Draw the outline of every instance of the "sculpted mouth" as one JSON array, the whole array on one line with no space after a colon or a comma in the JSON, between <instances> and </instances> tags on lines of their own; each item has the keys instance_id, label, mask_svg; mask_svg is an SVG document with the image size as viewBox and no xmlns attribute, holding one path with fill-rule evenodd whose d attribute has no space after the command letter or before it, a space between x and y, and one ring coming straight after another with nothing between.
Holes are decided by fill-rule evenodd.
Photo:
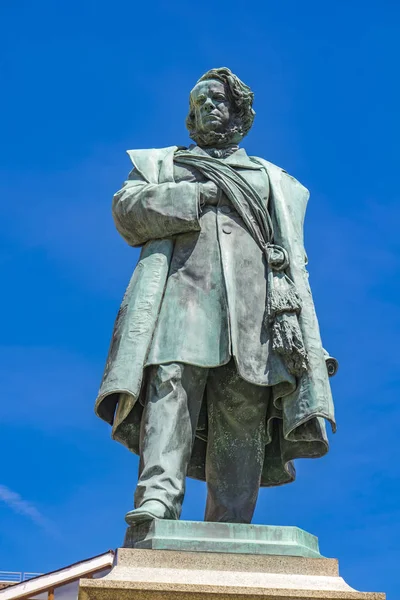
<instances>
[{"instance_id":1,"label":"sculpted mouth","mask_svg":"<svg viewBox=\"0 0 400 600\"><path fill-rule=\"evenodd\" d=\"M215 125L220 125L222 120L217 117L206 117L203 121L204 123L208 123L210 125L214 124Z\"/></svg>"}]
</instances>

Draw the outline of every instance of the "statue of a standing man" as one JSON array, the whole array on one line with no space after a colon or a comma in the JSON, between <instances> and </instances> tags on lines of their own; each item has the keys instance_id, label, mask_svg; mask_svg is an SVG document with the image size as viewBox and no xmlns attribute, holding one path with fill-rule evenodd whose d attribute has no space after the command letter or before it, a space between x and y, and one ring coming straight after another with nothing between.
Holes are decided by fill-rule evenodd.
<instances>
[{"instance_id":1,"label":"statue of a standing man","mask_svg":"<svg viewBox=\"0 0 400 600\"><path fill-rule=\"evenodd\" d=\"M295 480L293 458L320 457L328 451L325 418L334 426L334 415L326 363L307 275L303 236L303 221L309 192L282 169L260 158L250 157L237 145L250 130L254 117L252 91L227 68L218 68L204 74L190 93L189 132L196 146L129 151L134 167L122 189L114 195L113 214L117 229L129 245L143 249L117 318L105 372L96 407L96 414L113 425L113 437L141 456L139 478L135 494L135 508L125 516L129 524L156 518L179 519L187 475L207 482L208 493L205 520L250 523L260 487L280 485Z\"/></svg>"}]
</instances>

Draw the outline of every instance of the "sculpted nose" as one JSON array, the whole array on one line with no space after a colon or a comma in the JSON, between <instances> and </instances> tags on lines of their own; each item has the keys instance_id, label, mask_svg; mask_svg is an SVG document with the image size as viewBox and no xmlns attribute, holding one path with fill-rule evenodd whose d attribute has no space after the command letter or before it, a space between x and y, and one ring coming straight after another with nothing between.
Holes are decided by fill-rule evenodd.
<instances>
[{"instance_id":1,"label":"sculpted nose","mask_svg":"<svg viewBox=\"0 0 400 600\"><path fill-rule=\"evenodd\" d=\"M210 98L206 98L208 99L204 102L204 110L207 112L211 111L214 107L214 106L211 99Z\"/></svg>"}]
</instances>

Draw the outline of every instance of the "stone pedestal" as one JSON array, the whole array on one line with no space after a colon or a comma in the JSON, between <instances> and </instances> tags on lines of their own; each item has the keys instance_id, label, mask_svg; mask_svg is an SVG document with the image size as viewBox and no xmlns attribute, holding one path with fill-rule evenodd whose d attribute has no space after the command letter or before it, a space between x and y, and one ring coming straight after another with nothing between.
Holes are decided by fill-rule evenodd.
<instances>
[{"instance_id":1,"label":"stone pedestal","mask_svg":"<svg viewBox=\"0 0 400 600\"><path fill-rule=\"evenodd\" d=\"M286 528L225 524L155 521L149 524L128 529L125 543L126 547L118 550L114 567L108 575L99 579L81 579L79 600L306 600L385 600L385 594L359 592L350 587L339 575L337 560L320 557L317 538L296 528Z\"/></svg>"}]
</instances>

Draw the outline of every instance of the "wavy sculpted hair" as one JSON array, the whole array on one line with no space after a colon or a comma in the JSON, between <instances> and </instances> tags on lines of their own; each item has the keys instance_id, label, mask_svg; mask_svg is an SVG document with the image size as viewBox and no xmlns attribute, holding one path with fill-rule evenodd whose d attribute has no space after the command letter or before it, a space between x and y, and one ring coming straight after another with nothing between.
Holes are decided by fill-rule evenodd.
<instances>
[{"instance_id":1,"label":"wavy sculpted hair","mask_svg":"<svg viewBox=\"0 0 400 600\"><path fill-rule=\"evenodd\" d=\"M234 115L226 132L222 133L213 132L203 133L196 131L195 114L191 94L189 98L189 113L186 119L186 126L192 139L201 146L220 146L239 142L244 137L245 137L251 128L254 120L255 112L252 107L254 95L250 88L226 67L208 70L197 82L196 85L200 82L208 80L216 80L220 81L225 85L229 99L233 105Z\"/></svg>"}]
</instances>

